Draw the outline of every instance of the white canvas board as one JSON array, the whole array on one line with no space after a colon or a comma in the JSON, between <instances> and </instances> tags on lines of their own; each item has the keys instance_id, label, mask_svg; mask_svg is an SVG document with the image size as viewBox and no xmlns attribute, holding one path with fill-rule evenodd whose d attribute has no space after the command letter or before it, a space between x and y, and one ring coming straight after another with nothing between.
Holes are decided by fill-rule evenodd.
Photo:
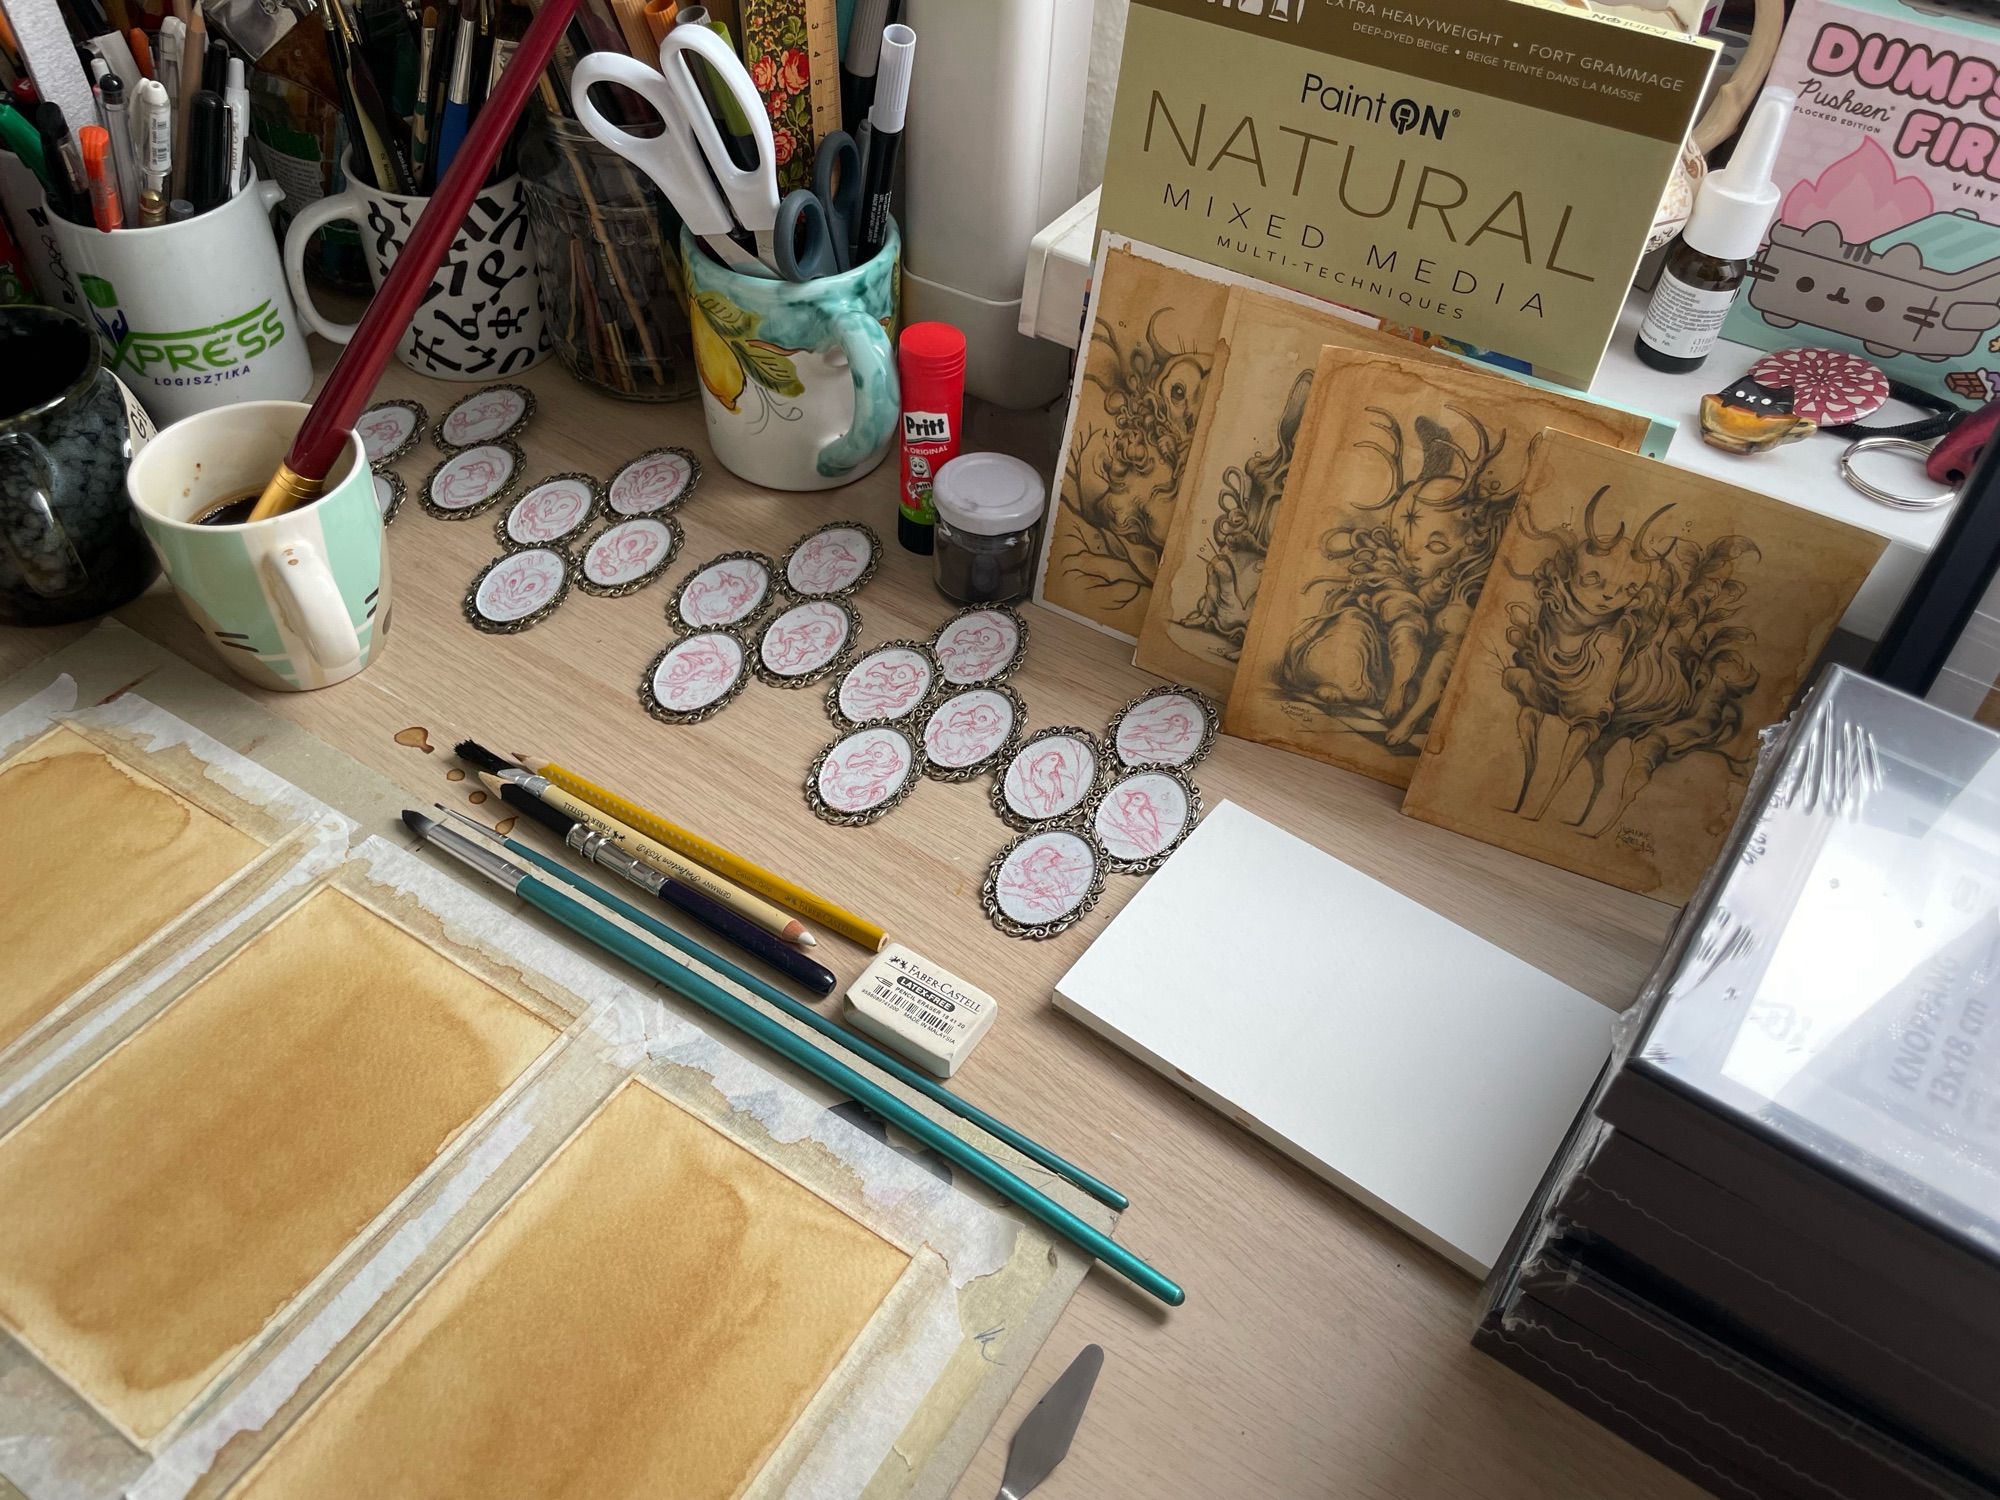
<instances>
[{"instance_id":1,"label":"white canvas board","mask_svg":"<svg viewBox=\"0 0 2000 1500\"><path fill-rule=\"evenodd\" d=\"M1609 1052L1615 1013L1505 951L1231 802L1216 807L1057 984L1056 1004L1460 1265L1482 1276L1491 1268Z\"/></svg>"}]
</instances>

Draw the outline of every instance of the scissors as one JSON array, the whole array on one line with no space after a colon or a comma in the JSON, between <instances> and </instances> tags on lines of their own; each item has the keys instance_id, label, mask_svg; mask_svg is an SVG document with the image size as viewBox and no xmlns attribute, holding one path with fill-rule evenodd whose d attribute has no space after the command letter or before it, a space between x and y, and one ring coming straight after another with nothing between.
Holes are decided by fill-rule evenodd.
<instances>
[{"instance_id":1,"label":"scissors","mask_svg":"<svg viewBox=\"0 0 2000 1500\"><path fill-rule=\"evenodd\" d=\"M862 190L859 149L847 131L834 130L821 140L816 151L811 188L790 191L779 204L775 228L774 246L777 268L782 278L799 283L849 270L851 237L857 220Z\"/></svg>"},{"instance_id":2,"label":"scissors","mask_svg":"<svg viewBox=\"0 0 2000 1500\"><path fill-rule=\"evenodd\" d=\"M687 227L733 270L769 278L779 273L772 244L779 205L773 140L766 110L746 70L727 42L705 25L685 25L673 28L661 44L659 72L626 55L599 51L584 56L572 75L572 99L579 120L597 141L643 170L667 195ZM664 127L657 136L641 137L604 117L590 97L597 83L617 83L640 95L659 114ZM752 164L738 167L722 137L692 69L707 65L712 85L732 97L750 127ZM754 255L735 238L739 228L752 236Z\"/></svg>"}]
</instances>

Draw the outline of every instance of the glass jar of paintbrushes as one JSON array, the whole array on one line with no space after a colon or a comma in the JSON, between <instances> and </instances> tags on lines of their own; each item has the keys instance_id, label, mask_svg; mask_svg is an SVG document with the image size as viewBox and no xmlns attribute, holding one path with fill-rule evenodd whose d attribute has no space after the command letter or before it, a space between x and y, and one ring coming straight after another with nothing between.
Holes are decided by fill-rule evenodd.
<instances>
[{"instance_id":1,"label":"glass jar of paintbrushes","mask_svg":"<svg viewBox=\"0 0 2000 1500\"><path fill-rule=\"evenodd\" d=\"M686 399L696 392L696 371L674 247L677 225L659 190L619 156L599 144L573 119L544 113L531 122L520 157L544 291L549 332L564 363L577 378L622 398L657 401Z\"/></svg>"}]
</instances>

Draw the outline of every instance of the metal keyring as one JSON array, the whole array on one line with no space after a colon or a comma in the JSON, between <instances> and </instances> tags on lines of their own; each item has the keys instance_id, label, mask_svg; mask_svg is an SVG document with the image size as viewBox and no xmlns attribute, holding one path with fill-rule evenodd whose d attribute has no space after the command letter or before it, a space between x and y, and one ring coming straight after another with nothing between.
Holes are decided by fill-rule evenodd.
<instances>
[{"instance_id":1,"label":"metal keyring","mask_svg":"<svg viewBox=\"0 0 2000 1500\"><path fill-rule=\"evenodd\" d=\"M1868 451L1898 450L1914 455L1920 465L1929 458L1934 443L1895 436L1871 436L1854 441L1841 454L1838 465L1843 480L1867 497L1894 508L1907 511L1927 511L1947 505L1957 498L1957 490L1945 490L1933 496L1909 496L1887 490L1862 476L1851 462L1856 455Z\"/></svg>"}]
</instances>

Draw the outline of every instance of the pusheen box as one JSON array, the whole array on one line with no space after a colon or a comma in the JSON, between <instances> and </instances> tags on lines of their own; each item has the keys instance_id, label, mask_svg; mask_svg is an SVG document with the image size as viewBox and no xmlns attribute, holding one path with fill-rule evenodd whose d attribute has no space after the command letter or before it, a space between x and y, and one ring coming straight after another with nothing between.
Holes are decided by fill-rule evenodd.
<instances>
[{"instance_id":1,"label":"pusheen box","mask_svg":"<svg viewBox=\"0 0 2000 1500\"><path fill-rule=\"evenodd\" d=\"M1862 353L1896 378L1976 405L2000 394L2000 25L1966 14L1947 0L1800 0L1787 25L1769 82L1797 90L1800 99L1778 159L1781 210L1724 329L1724 337L1766 349L1819 344Z\"/></svg>"}]
</instances>

